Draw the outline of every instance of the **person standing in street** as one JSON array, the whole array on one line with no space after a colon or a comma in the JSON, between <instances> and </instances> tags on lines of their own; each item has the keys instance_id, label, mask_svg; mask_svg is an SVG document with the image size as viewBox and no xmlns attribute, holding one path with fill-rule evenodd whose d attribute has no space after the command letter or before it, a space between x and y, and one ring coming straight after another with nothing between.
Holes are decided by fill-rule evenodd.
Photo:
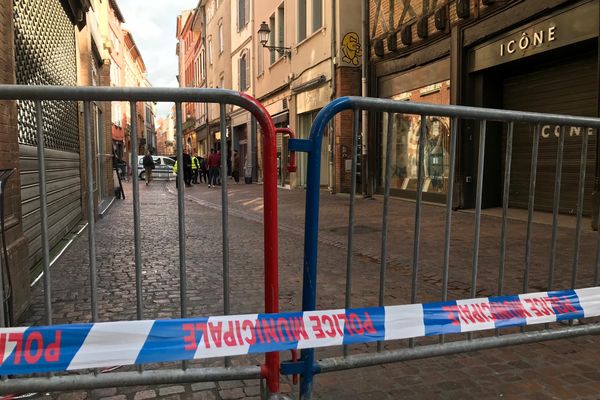
<instances>
[{"instance_id":1,"label":"person standing in street","mask_svg":"<svg viewBox=\"0 0 600 400\"><path fill-rule=\"evenodd\" d=\"M146 151L146 153L143 159L143 164L145 171L145 175L146 185L150 185L149 184L152 178L152 171L155 167L155 164L152 156L150 152L151 151Z\"/></svg>"},{"instance_id":2,"label":"person standing in street","mask_svg":"<svg viewBox=\"0 0 600 400\"><path fill-rule=\"evenodd\" d=\"M233 156L232 175L233 178L236 183L239 183L240 169L240 158L237 150L234 150Z\"/></svg>"},{"instance_id":3,"label":"person standing in street","mask_svg":"<svg viewBox=\"0 0 600 400\"><path fill-rule=\"evenodd\" d=\"M216 186L219 176L219 169L221 161L219 154L217 154L214 148L211 148L211 152L208 158L209 175L209 179L208 186L210 188Z\"/></svg>"},{"instance_id":4,"label":"person standing in street","mask_svg":"<svg viewBox=\"0 0 600 400\"><path fill-rule=\"evenodd\" d=\"M198 158L194 155L191 156L192 166L192 183L194 184L198 184L199 166Z\"/></svg>"},{"instance_id":5,"label":"person standing in street","mask_svg":"<svg viewBox=\"0 0 600 400\"><path fill-rule=\"evenodd\" d=\"M199 183L207 183L208 181L208 169L206 157L202 156L198 157L199 165Z\"/></svg>"},{"instance_id":6,"label":"person standing in street","mask_svg":"<svg viewBox=\"0 0 600 400\"><path fill-rule=\"evenodd\" d=\"M190 154L190 146L186 145L184 149L183 160L183 173L185 185L188 187L191 187L192 173L192 158Z\"/></svg>"}]
</instances>

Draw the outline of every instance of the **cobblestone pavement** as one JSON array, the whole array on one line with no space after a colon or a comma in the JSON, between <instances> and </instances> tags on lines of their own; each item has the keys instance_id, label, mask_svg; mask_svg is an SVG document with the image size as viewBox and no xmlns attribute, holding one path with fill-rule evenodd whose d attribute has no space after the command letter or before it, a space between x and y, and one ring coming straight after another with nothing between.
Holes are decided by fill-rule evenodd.
<instances>
[{"instance_id":1,"label":"cobblestone pavement","mask_svg":"<svg viewBox=\"0 0 600 400\"><path fill-rule=\"evenodd\" d=\"M600 349L596 336L563 340L421 360L321 375L316 377L315 397L347 399L600 399L600 373L597 368ZM179 272L177 234L177 202L173 183L155 182L149 186L141 185L142 252L144 265L144 318L179 318ZM189 315L217 315L222 313L222 275L220 189L209 189L203 184L186 189L186 233ZM136 315L131 192L129 183L125 189L129 195L125 201L118 200L106 217L97 223L98 250L99 312L101 320L134 319ZM262 185L230 185L231 308L233 313L250 313L262 310ZM348 195L321 194L321 212L318 308L342 308L344 304ZM353 263L352 304L357 307L378 305L382 199L358 199L356 210L356 233ZM282 311L298 310L300 305L304 206L304 191L279 190L280 239L280 307ZM80 399L140 400L153 398L176 399L223 399L258 398L259 381L231 381L149 387L114 388L51 395L61 400ZM90 318L87 260L87 237L84 233L52 269L54 323L87 322ZM409 303L414 221L414 202L396 199L391 202L388 263L385 303L391 305ZM417 297L419 303L441 299L441 276L445 208L428 204L423 210L421 253ZM473 214L456 211L453 215L449 298L470 298L473 234ZM477 296L496 295L499 258L500 219L483 215L477 287ZM523 290L525 221L510 220L504 293L519 293ZM534 228L529 290L546 290L550 249L551 226L538 222ZM559 230L555 289L570 287L575 235L569 217L564 217ZM593 286L596 234L590 231L586 222L582 238L577 287ZM42 324L44 311L41 284L34 288L31 312L25 324ZM317 357L330 357L341 354L340 348L318 350ZM236 358L236 364L259 364L262 357ZM284 378L282 388L294 398L297 390ZM406 341L387 342L384 348L393 349L407 346ZM373 350L374 346L358 345L349 349L353 353ZM199 363L199 365L223 365L221 360Z\"/></svg>"}]
</instances>

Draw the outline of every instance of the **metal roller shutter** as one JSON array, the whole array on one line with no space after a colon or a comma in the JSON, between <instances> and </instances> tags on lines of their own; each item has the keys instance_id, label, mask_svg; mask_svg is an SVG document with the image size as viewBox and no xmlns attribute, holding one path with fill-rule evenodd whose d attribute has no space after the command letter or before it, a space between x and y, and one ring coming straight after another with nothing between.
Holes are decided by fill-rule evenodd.
<instances>
[{"instance_id":1,"label":"metal roller shutter","mask_svg":"<svg viewBox=\"0 0 600 400\"><path fill-rule=\"evenodd\" d=\"M597 78L597 53L592 51L578 56L555 60L527 72L505 78L503 85L503 105L506 109L587 116L597 116L596 93L598 89ZM515 124L510 195L509 206L527 208L529 187L533 125ZM555 168L559 140L557 136L558 128L554 126L544 126L540 139L535 199L535 208L539 210L552 210L555 184ZM560 213L576 213L582 139L583 131L568 128L565 136L560 201ZM596 138L595 133L589 137L588 146L585 191L584 212L589 215L591 208L591 194L593 186Z\"/></svg>"},{"instance_id":2,"label":"metal roller shutter","mask_svg":"<svg viewBox=\"0 0 600 400\"><path fill-rule=\"evenodd\" d=\"M14 11L16 78L17 84L46 84L75 86L77 81L75 29L59 0L14 0ZM77 104L73 102L44 102L42 106L44 111L43 124L45 143L46 170L47 178L49 238L51 249L82 219L78 113ZM18 101L17 105L23 223L24 232L29 244L29 268L33 267L42 259L41 246L38 162L37 156L36 121L34 103L30 101Z\"/></svg>"}]
</instances>

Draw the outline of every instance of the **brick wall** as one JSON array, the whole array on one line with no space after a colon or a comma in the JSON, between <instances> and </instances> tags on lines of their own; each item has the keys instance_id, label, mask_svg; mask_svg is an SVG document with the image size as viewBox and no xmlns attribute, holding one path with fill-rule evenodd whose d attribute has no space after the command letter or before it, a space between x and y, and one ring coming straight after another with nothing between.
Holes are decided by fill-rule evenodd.
<instances>
[{"instance_id":1,"label":"brick wall","mask_svg":"<svg viewBox=\"0 0 600 400\"><path fill-rule=\"evenodd\" d=\"M353 115L353 111L345 111L335 116L335 147L334 151L335 157L334 165L335 171L335 190L339 192L349 192L351 184L350 173L345 171L345 161L352 158L352 137ZM338 67L336 70L336 97L349 96L351 95L356 96L361 94L361 72L360 68L350 67ZM344 158L342 152L342 146L347 147L347 158Z\"/></svg>"},{"instance_id":2,"label":"brick wall","mask_svg":"<svg viewBox=\"0 0 600 400\"><path fill-rule=\"evenodd\" d=\"M413 46L426 42L429 38L447 34L449 27L462 21L457 14L457 1L425 0L396 1L388 0L369 0L370 28L369 36L371 45L377 40L382 39L384 43L384 52L389 54L387 39L393 31L397 33L396 50L400 52ZM447 7L447 28L443 31L438 31L435 26L434 12L442 7ZM483 5L481 0L469 0L469 18L473 18L485 11L489 7ZM412 44L407 46L400 41L400 33L404 27L412 24ZM427 21L428 38L422 39L417 34L417 23L424 15ZM391 1L394 5L392 10L390 6ZM372 51L371 57L376 57Z\"/></svg>"},{"instance_id":3,"label":"brick wall","mask_svg":"<svg viewBox=\"0 0 600 400\"><path fill-rule=\"evenodd\" d=\"M19 152L17 130L16 103L12 101L1 101L0 106L0 169L17 168L17 172L9 179L4 199L5 211L6 236L8 255L8 263L11 275L13 300L12 311L17 319L28 307L30 298L29 285L29 271L27 263L22 262L28 259L28 249L26 240L23 234L21 218L21 205L19 167ZM15 84L15 76L13 14L13 0L0 0L0 34L3 39L0 44L0 84Z\"/></svg>"}]
</instances>

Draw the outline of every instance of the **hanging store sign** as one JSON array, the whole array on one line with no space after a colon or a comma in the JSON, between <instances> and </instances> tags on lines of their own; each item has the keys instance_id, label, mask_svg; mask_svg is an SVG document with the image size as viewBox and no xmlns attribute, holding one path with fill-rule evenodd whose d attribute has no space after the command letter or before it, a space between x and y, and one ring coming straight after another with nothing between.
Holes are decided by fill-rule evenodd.
<instances>
[{"instance_id":1,"label":"hanging store sign","mask_svg":"<svg viewBox=\"0 0 600 400\"><path fill-rule=\"evenodd\" d=\"M598 12L598 2L590 2L532 23L507 33L498 39L476 47L470 52L468 59L468 70L473 72L558 48L597 37L599 29Z\"/></svg>"}]
</instances>

